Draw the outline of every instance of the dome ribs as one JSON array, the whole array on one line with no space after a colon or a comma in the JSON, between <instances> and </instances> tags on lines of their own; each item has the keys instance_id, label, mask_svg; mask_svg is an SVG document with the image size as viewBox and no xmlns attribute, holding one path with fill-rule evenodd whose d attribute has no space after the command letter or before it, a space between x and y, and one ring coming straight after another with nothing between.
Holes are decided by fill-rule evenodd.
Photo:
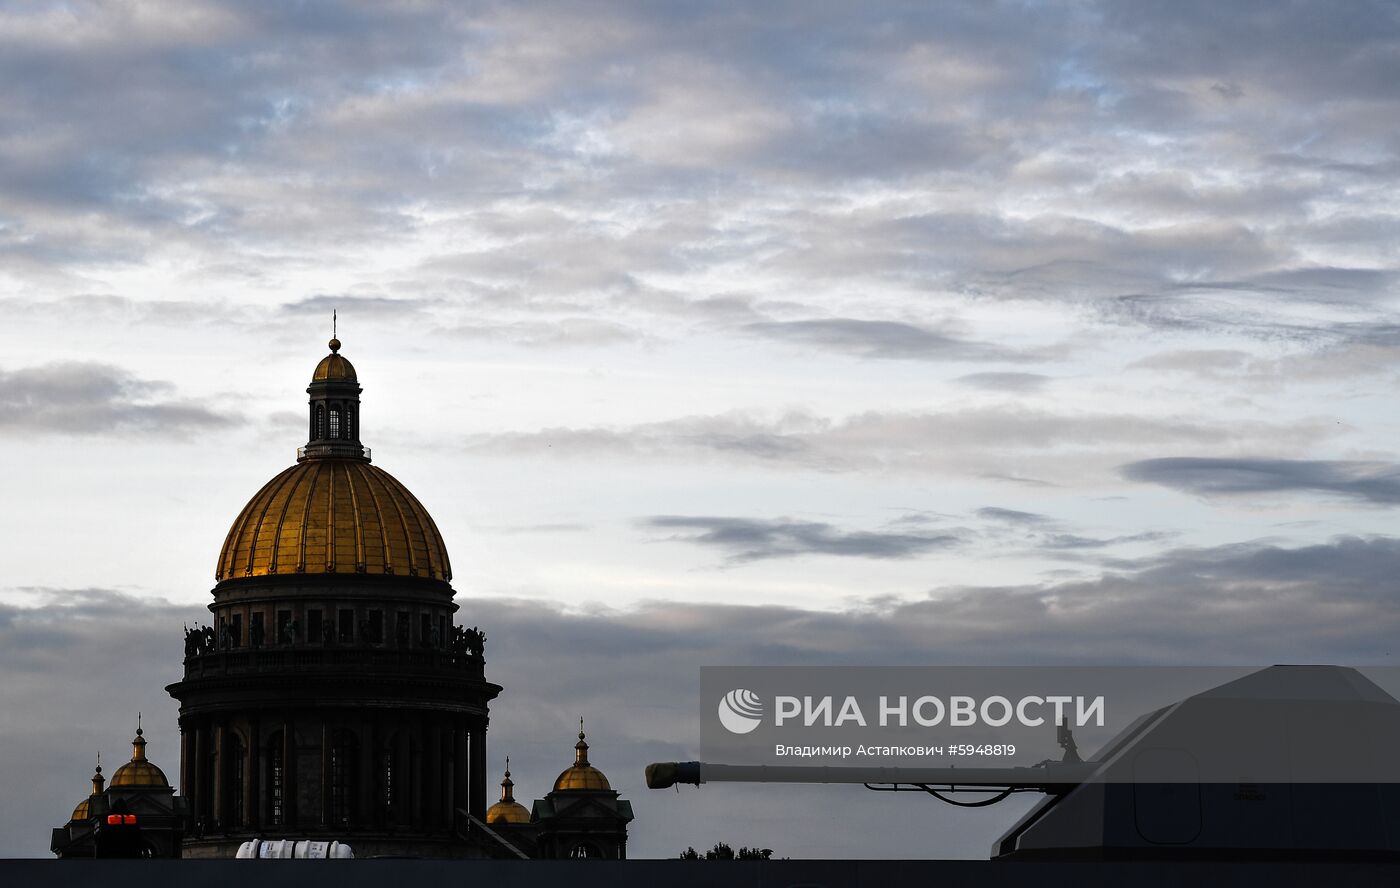
<instances>
[{"instance_id":1,"label":"dome ribs","mask_svg":"<svg viewBox=\"0 0 1400 888\"><path fill-rule=\"evenodd\" d=\"M301 513L302 519L299 524L297 533L298 537L298 553L297 572L305 572L307 552L307 532L309 523L306 519L311 513L313 499L317 488L315 481L323 467L318 466L316 474L311 477L302 506Z\"/></svg>"},{"instance_id":2,"label":"dome ribs","mask_svg":"<svg viewBox=\"0 0 1400 888\"><path fill-rule=\"evenodd\" d=\"M348 463L343 468L345 475L345 484L350 500L352 512L355 516L354 528L355 546L355 571L360 572L366 571L366 564L364 540L364 521L355 487L355 478Z\"/></svg>"},{"instance_id":3,"label":"dome ribs","mask_svg":"<svg viewBox=\"0 0 1400 888\"><path fill-rule=\"evenodd\" d=\"M402 486L386 472L382 473L396 483L390 484L384 484L385 491L394 502L394 510L397 514L399 524L403 534L408 563L409 575L417 575L418 566L414 550L412 535L410 531L405 513L405 504L398 493L403 490Z\"/></svg>"},{"instance_id":4,"label":"dome ribs","mask_svg":"<svg viewBox=\"0 0 1400 888\"><path fill-rule=\"evenodd\" d=\"M439 577L445 580L450 580L450 566L448 562L445 544L431 516L408 488L402 488L413 506L412 512L422 537L429 566L429 575Z\"/></svg>"},{"instance_id":5,"label":"dome ribs","mask_svg":"<svg viewBox=\"0 0 1400 888\"><path fill-rule=\"evenodd\" d=\"M384 509L378 493L375 489L375 479L367 469L361 467L361 474L374 506L374 513L379 529L382 547L383 573L394 574L394 569L392 548L384 518Z\"/></svg>"},{"instance_id":6,"label":"dome ribs","mask_svg":"<svg viewBox=\"0 0 1400 888\"><path fill-rule=\"evenodd\" d=\"M265 492L267 496L257 520L253 525L251 537L248 541L248 556L244 575L254 575L256 566L257 542L268 511L276 499L277 495L285 485L295 474L294 467L280 474L265 486L258 496Z\"/></svg>"},{"instance_id":7,"label":"dome ribs","mask_svg":"<svg viewBox=\"0 0 1400 888\"><path fill-rule=\"evenodd\" d=\"M299 476L296 482L282 499L280 512L275 526L271 548L268 569L269 574L277 574L282 534L288 511L302 480Z\"/></svg>"},{"instance_id":8,"label":"dome ribs","mask_svg":"<svg viewBox=\"0 0 1400 888\"><path fill-rule=\"evenodd\" d=\"M394 574L450 581L450 563L442 536L431 516L412 492L382 469L354 459L321 458L303 461L276 475L245 505L225 538L215 575L218 581L291 572L310 573L352 572Z\"/></svg>"},{"instance_id":9,"label":"dome ribs","mask_svg":"<svg viewBox=\"0 0 1400 888\"><path fill-rule=\"evenodd\" d=\"M326 536L325 563L327 572L333 572L337 571L336 554L336 509L335 471L333 465L327 476L326 491L326 511L325 530ZM318 477L321 469L328 463L322 460L318 470Z\"/></svg>"}]
</instances>

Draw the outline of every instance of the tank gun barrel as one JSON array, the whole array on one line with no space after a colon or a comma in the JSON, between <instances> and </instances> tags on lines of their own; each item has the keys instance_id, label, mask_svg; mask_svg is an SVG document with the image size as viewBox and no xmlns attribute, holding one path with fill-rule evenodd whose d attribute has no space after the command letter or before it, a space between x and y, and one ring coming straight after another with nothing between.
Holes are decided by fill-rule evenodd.
<instances>
[{"instance_id":1,"label":"tank gun barrel","mask_svg":"<svg viewBox=\"0 0 1400 888\"><path fill-rule=\"evenodd\" d=\"M1072 762L1048 762L1041 766L994 768L815 766L783 765L734 765L691 761L687 762L659 762L648 765L645 772L648 787L655 789L668 788L681 783L695 785L711 782L742 782L934 786L966 788L1007 789L1059 794L1080 783L1094 770L1094 763Z\"/></svg>"}]
</instances>

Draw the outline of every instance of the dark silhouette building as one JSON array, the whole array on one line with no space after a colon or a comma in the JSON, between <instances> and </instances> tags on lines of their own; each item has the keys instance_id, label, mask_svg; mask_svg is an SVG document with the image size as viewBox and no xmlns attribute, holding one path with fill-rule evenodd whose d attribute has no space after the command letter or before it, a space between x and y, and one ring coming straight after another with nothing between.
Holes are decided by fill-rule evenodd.
<instances>
[{"instance_id":1,"label":"dark silhouette building","mask_svg":"<svg viewBox=\"0 0 1400 888\"><path fill-rule=\"evenodd\" d=\"M575 747L575 762L558 776L551 791L543 799L535 801L530 820L536 831L538 856L546 858L626 859L627 825L633 818L630 802L621 799L604 774L589 762L588 747L580 718L580 729Z\"/></svg>"},{"instance_id":2,"label":"dark silhouette building","mask_svg":"<svg viewBox=\"0 0 1400 888\"><path fill-rule=\"evenodd\" d=\"M105 779L99 762L91 779L91 793L75 807L67 823L51 831L51 851L60 858L91 858L98 855L98 848L110 814L119 812L133 816L132 831L136 837L132 856L159 858L179 857L186 819L185 800L175 794L163 771L146 757L143 730L138 726L132 745L132 759L114 771L110 783Z\"/></svg>"},{"instance_id":3,"label":"dark silhouette building","mask_svg":"<svg viewBox=\"0 0 1400 888\"><path fill-rule=\"evenodd\" d=\"M627 824L634 818L630 803L620 798L604 774L590 763L581 719L580 729L575 747L575 762L557 777L550 792L529 810L514 799L514 786L508 763L501 785L501 799L488 809L486 820L491 829L522 856L543 858L626 859Z\"/></svg>"},{"instance_id":4,"label":"dark silhouette building","mask_svg":"<svg viewBox=\"0 0 1400 888\"><path fill-rule=\"evenodd\" d=\"M357 857L624 857L631 808L588 761L581 721L575 760L531 813L514 800L508 768L501 801L487 809L486 740L490 703L502 689L485 679L484 632L457 624L448 553L432 517L407 487L375 465L361 440L360 387L355 370L333 337L309 384L308 442L297 450L297 461L262 487L235 518L219 554L209 626L186 627L183 678L166 689L180 704L180 797L144 754L145 741L138 728L132 761L121 767L105 790L99 766L92 793L52 835L52 850L61 857L93 856L107 811L121 803L151 827L149 856L232 857L246 840L301 839L347 843Z\"/></svg>"},{"instance_id":5,"label":"dark silhouette building","mask_svg":"<svg viewBox=\"0 0 1400 888\"><path fill-rule=\"evenodd\" d=\"M502 689L484 678L483 633L456 625L448 552L430 514L405 486L374 464L361 439L360 392L356 371L333 338L309 385L308 443L297 451L297 461L258 490L232 523L218 560L211 626L187 632L183 679L167 688L180 702L181 785L192 819L184 856L229 857L247 838L332 838L351 844L358 855L474 856L482 850L468 836L487 809L486 742L489 703Z\"/></svg>"}]
</instances>

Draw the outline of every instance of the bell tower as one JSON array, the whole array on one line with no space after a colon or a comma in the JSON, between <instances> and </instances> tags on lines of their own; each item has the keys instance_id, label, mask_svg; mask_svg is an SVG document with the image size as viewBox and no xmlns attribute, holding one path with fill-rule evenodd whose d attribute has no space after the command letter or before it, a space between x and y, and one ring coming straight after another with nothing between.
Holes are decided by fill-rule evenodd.
<instances>
[{"instance_id":1,"label":"bell tower","mask_svg":"<svg viewBox=\"0 0 1400 888\"><path fill-rule=\"evenodd\" d=\"M360 388L354 366L338 352L342 344L334 334L329 343L330 353L318 363L307 391L309 396L308 443L298 450L298 461L330 457L369 461L371 452L360 443Z\"/></svg>"}]
</instances>

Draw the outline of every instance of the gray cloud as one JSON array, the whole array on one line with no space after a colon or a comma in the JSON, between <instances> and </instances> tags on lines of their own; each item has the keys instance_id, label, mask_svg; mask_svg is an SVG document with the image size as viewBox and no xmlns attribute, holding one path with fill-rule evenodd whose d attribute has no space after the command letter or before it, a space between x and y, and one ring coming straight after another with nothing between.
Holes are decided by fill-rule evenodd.
<instances>
[{"instance_id":1,"label":"gray cloud","mask_svg":"<svg viewBox=\"0 0 1400 888\"><path fill-rule=\"evenodd\" d=\"M1045 548L1052 550L1071 550L1096 549L1128 543L1159 542L1177 537L1180 534L1173 532L1150 531L1138 533L1122 535L1105 538L1088 537L1076 534L1064 533L1046 534L1039 544Z\"/></svg>"},{"instance_id":2,"label":"gray cloud","mask_svg":"<svg viewBox=\"0 0 1400 888\"><path fill-rule=\"evenodd\" d=\"M963 375L953 381L983 390L1016 393L1023 393L1039 391L1053 378L1042 374L1007 372L986 372Z\"/></svg>"},{"instance_id":3,"label":"gray cloud","mask_svg":"<svg viewBox=\"0 0 1400 888\"><path fill-rule=\"evenodd\" d=\"M1336 423L1311 419L1280 425L1258 422L1207 423L1195 418L1158 418L1104 413L1066 414L1012 407L924 413L905 413L874 410L837 420L795 410L777 417L740 413L690 417L626 427L551 428L538 431L475 435L466 442L468 450L516 458L526 455L547 455L557 458L617 457L691 461L701 459L838 472L884 470L978 475L1026 480L1009 470L1025 465L1019 454L1036 450L1036 470L1044 475L1110 472L1109 454L1170 442L1242 447L1296 448L1336 434Z\"/></svg>"},{"instance_id":4,"label":"gray cloud","mask_svg":"<svg viewBox=\"0 0 1400 888\"><path fill-rule=\"evenodd\" d=\"M823 522L797 521L785 518L766 520L731 517L697 516L655 516L644 520L643 526L654 529L683 531L667 539L717 548L728 551L728 562L739 563L807 555L826 555L882 559L906 559L931 551L952 547L962 540L954 533L923 534L870 531L845 531Z\"/></svg>"},{"instance_id":5,"label":"gray cloud","mask_svg":"<svg viewBox=\"0 0 1400 888\"><path fill-rule=\"evenodd\" d=\"M98 5L17 13L0 28L0 75L9 86L4 129L19 134L0 154L7 190L0 215L0 249L15 276L85 284L84 265L177 253L196 258L201 276L280 290L312 260L356 270L377 299L430 300L452 328L465 293L524 305L571 299L593 323L632 325L607 314L631 286L660 279L699 306L707 274L766 280L764 292L804 292L808 320L728 317L742 332L870 357L965 360L1016 359L1003 345L948 333L910 309L846 318L848 292L1060 300L1123 323L1316 339L1339 335L1331 323L1289 314L1289 305L1344 301L1378 312L1394 295L1394 134L1379 122L1393 118L1392 15L1364 4L1340 13L1305 3L1270 18L1249 4L1158 13L1090 3L1035 8L920 9L878 4L873 10L770 7L758 18L729 3L684 12L666 7L557 4L479 8L310 3L289 11L210 3L140 17ZM386 272L362 261L407 245L419 259ZM519 318L473 317L492 336ZM1220 52L1224 35L1248 35L1249 47ZM526 330L525 345L553 337Z\"/></svg>"},{"instance_id":6,"label":"gray cloud","mask_svg":"<svg viewBox=\"0 0 1400 888\"><path fill-rule=\"evenodd\" d=\"M982 507L977 510L976 514L984 519L1016 525L1041 525L1050 523L1051 519L1043 515L998 507Z\"/></svg>"},{"instance_id":7,"label":"gray cloud","mask_svg":"<svg viewBox=\"0 0 1400 888\"><path fill-rule=\"evenodd\" d=\"M167 382L143 380L116 366L87 362L57 362L34 367L0 372L0 431L12 434L41 433L93 435L112 434L184 434L231 425L238 415L218 413L198 403L169 397L175 388Z\"/></svg>"},{"instance_id":8,"label":"gray cloud","mask_svg":"<svg viewBox=\"0 0 1400 888\"><path fill-rule=\"evenodd\" d=\"M1387 506L1400 503L1400 466L1390 463L1363 461L1192 458L1177 457L1146 460L1127 464L1120 471L1131 480L1153 483L1204 496L1303 493L1317 493L1349 500Z\"/></svg>"},{"instance_id":9,"label":"gray cloud","mask_svg":"<svg viewBox=\"0 0 1400 888\"><path fill-rule=\"evenodd\" d=\"M425 309L441 301L421 298L401 298L380 296L316 294L281 306L282 311L292 315L307 316L330 315L332 311L337 311L351 318L393 319L398 320L421 314Z\"/></svg>"},{"instance_id":10,"label":"gray cloud","mask_svg":"<svg viewBox=\"0 0 1400 888\"><path fill-rule=\"evenodd\" d=\"M752 323L745 326L744 330L769 338L844 352L867 358L962 361L1012 361L1029 359L1007 349L988 344L959 339L919 325L886 321L861 320L849 318Z\"/></svg>"},{"instance_id":11,"label":"gray cloud","mask_svg":"<svg viewBox=\"0 0 1400 888\"><path fill-rule=\"evenodd\" d=\"M963 813L920 807L879 830L822 831L833 805L847 816L889 818L891 802L848 788L709 788L680 796L646 791L641 768L650 761L696 757L695 689L703 665L1144 664L1327 662L1356 665L1390 663L1400 625L1392 579L1400 570L1400 539L1341 537L1292 549L1263 542L1177 550L1129 562L1092 579L991 587L936 588L925 598L871 600L867 605L839 611L655 601L621 611L472 595L459 618L488 631L488 676L506 688L492 709L492 771L510 753L519 797L536 798L572 759L572 727L580 713L588 718L593 760L636 807L632 856L669 856L690 845L743 836L792 856L909 856L979 856L1020 809L1002 809L970 822ZM0 607L0 709L23 716L4 720L0 736L10 753L0 760L0 777L12 792L0 815L0 854L44 856L49 825L60 822L84 793L95 750L110 762L121 757L137 708L144 709L150 757L172 775L178 770L176 712L162 688L179 673L181 623L206 612L101 591L48 591L42 608ZM94 682L96 674L121 676L117 682Z\"/></svg>"},{"instance_id":12,"label":"gray cloud","mask_svg":"<svg viewBox=\"0 0 1400 888\"><path fill-rule=\"evenodd\" d=\"M11 752L10 760L0 764L0 774L12 802L0 811L0 856L48 857L47 828L63 824L73 807L91 791L88 779L100 750L107 775L128 758L139 710L151 757L174 782L179 780L177 708L163 687L178 677L182 653L181 624L208 618L208 612L199 606L178 606L105 589L20 589L35 605L28 607L0 603L0 674L6 676L0 699L9 715L0 725L0 738Z\"/></svg>"},{"instance_id":13,"label":"gray cloud","mask_svg":"<svg viewBox=\"0 0 1400 888\"><path fill-rule=\"evenodd\" d=\"M1250 355L1244 351L1232 349L1183 349L1154 354L1134 361L1129 365L1129 369L1158 369L1205 373L1225 372L1238 370L1250 359Z\"/></svg>"},{"instance_id":14,"label":"gray cloud","mask_svg":"<svg viewBox=\"0 0 1400 888\"><path fill-rule=\"evenodd\" d=\"M491 325L467 324L444 330L450 336L472 340L505 341L528 347L549 348L583 346L603 346L637 342L648 337L640 331L619 323L586 317L574 317L548 321L526 321Z\"/></svg>"},{"instance_id":15,"label":"gray cloud","mask_svg":"<svg viewBox=\"0 0 1400 888\"><path fill-rule=\"evenodd\" d=\"M1148 531L1104 537L1089 537L1066 529L1063 523L1045 515L997 507L983 507L976 510L976 516L993 523L986 533L998 542L1014 534L1034 547L1051 553L1098 549L1124 544L1148 542L1161 542L1179 535L1168 531Z\"/></svg>"}]
</instances>

